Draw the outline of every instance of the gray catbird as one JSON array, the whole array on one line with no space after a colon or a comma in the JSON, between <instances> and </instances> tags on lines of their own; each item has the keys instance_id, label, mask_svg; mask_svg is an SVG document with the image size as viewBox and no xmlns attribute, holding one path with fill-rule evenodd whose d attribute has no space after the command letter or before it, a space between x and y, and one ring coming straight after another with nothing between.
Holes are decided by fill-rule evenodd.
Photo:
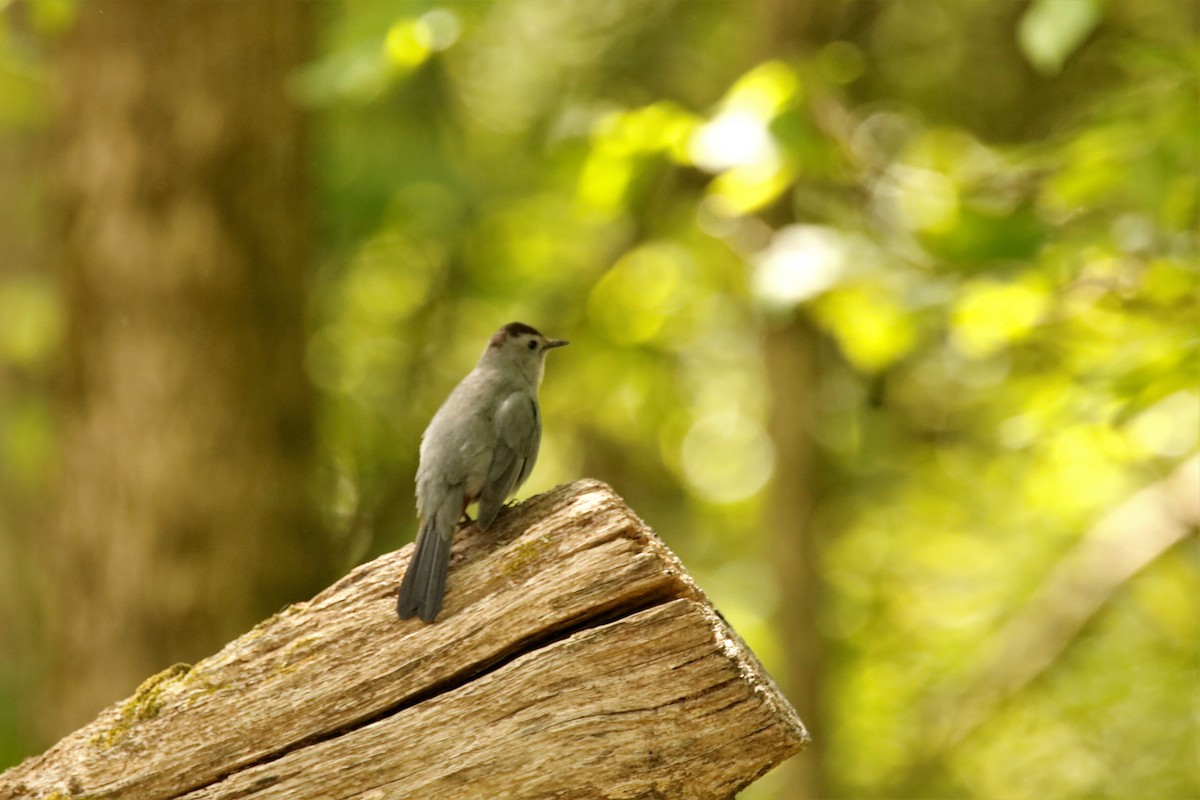
<instances>
[{"instance_id":1,"label":"gray catbird","mask_svg":"<svg viewBox=\"0 0 1200 800\"><path fill-rule=\"evenodd\" d=\"M402 620L416 615L426 622L432 622L440 611L449 562L451 541L456 525L470 503L479 501L477 524L484 530L492 523L506 499L516 492L533 470L540 444L541 424L537 391L542 379L545 355L550 349L567 345L566 341L548 339L528 325L516 321L499 329L490 339L476 366L456 387L435 414L422 437L416 483L417 510L420 522L415 552L400 586L397 609Z\"/></svg>"}]
</instances>

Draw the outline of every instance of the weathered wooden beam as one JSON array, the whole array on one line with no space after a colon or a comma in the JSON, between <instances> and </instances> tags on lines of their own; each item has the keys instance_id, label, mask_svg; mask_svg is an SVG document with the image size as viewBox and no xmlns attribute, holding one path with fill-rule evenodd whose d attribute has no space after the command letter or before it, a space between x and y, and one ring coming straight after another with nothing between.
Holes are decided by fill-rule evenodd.
<instances>
[{"instance_id":1,"label":"weathered wooden beam","mask_svg":"<svg viewBox=\"0 0 1200 800\"><path fill-rule=\"evenodd\" d=\"M718 616L666 546L603 483L579 480L507 510L486 534L469 525L458 532L445 606L435 625L397 619L394 594L411 546L360 567L310 601L292 605L193 667L179 665L149 679L130 697L47 751L0 775L0 798L127 798L131 800L270 798L367 798L638 797L725 798L804 746L808 737L796 714L739 638Z\"/></svg>"}]
</instances>

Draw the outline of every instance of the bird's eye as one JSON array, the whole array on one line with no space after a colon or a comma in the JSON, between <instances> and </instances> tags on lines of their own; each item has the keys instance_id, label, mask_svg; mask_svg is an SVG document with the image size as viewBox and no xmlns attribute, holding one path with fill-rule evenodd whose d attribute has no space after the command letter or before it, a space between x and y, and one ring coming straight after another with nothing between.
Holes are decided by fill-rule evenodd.
<instances>
[{"instance_id":1,"label":"bird's eye","mask_svg":"<svg viewBox=\"0 0 1200 800\"><path fill-rule=\"evenodd\" d=\"M537 344L536 340L530 340L528 344L528 348L531 350L536 350L537 348Z\"/></svg>"}]
</instances>

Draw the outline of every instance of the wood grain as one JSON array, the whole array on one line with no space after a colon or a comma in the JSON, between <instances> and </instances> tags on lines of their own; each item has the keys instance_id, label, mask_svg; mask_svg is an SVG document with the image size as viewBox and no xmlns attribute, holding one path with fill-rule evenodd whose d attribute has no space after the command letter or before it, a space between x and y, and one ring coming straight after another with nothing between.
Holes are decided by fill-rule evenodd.
<instances>
[{"instance_id":1,"label":"wood grain","mask_svg":"<svg viewBox=\"0 0 1200 800\"><path fill-rule=\"evenodd\" d=\"M412 546L359 567L311 601L291 606L191 668L181 664L150 679L133 695L46 752L0 775L0 798L121 797L129 800L359 797L726 797L805 745L807 737L801 722L736 634L726 626L666 547L604 483L580 480L505 511L486 535L469 525L459 531L444 610L435 625L399 620L394 612L395 588Z\"/></svg>"}]
</instances>

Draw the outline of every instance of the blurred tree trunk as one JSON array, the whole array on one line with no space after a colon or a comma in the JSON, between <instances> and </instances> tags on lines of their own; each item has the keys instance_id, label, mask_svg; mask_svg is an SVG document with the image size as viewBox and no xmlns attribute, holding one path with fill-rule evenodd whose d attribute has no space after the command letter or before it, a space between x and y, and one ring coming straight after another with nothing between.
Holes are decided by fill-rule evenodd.
<instances>
[{"instance_id":1,"label":"blurred tree trunk","mask_svg":"<svg viewBox=\"0 0 1200 800\"><path fill-rule=\"evenodd\" d=\"M778 625L788 665L786 674L776 675L784 692L807 725L813 740L806 754L782 764L784 790L781 796L801 800L826 797L822 753L824 748L820 698L822 694L822 658L825 647L816 616L821 592L818 569L817 533L811 524L819 489L817 457L812 438L819 391L819 336L808 321L798 316L785 325L770 330L765 344L766 361L774 402L771 417L771 431L778 455L767 526L771 536L770 550L781 598Z\"/></svg>"},{"instance_id":2,"label":"blurred tree trunk","mask_svg":"<svg viewBox=\"0 0 1200 800\"><path fill-rule=\"evenodd\" d=\"M204 656L264 616L324 585L332 568L309 488L314 455L313 398L303 372L305 281L310 225L303 116L286 98L286 79L310 52L311 6L301 3L263 0L256 2L151 3L91 2L78 5L79 17L61 45L57 63L57 187L63 213L62 272L68 317L68 379L62 407L62 483L47 556L45 637L51 663L43 736L70 730L168 664Z\"/></svg>"}]
</instances>

